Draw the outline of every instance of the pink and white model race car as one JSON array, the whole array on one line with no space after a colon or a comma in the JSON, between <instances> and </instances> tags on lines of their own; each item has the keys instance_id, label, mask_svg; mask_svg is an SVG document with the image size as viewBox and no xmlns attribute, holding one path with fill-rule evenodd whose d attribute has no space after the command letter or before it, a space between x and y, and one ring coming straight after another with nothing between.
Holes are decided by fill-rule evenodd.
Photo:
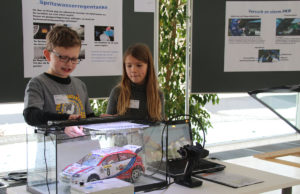
<instances>
[{"instance_id":1,"label":"pink and white model race car","mask_svg":"<svg viewBox=\"0 0 300 194\"><path fill-rule=\"evenodd\" d=\"M64 183L68 183L78 184L81 182L88 182L115 177L121 179L133 182L136 182L141 175L145 169L141 157L136 154L141 150L141 146L133 145L126 145L122 147L116 147L94 150L89 153L77 162L69 165L65 167L59 176L59 180Z\"/></svg>"}]
</instances>

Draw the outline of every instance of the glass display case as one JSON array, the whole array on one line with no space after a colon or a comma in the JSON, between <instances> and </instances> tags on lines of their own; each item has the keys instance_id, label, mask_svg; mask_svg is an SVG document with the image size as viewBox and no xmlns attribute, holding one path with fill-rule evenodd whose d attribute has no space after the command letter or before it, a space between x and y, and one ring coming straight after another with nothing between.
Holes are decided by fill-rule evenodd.
<instances>
[{"instance_id":1,"label":"glass display case","mask_svg":"<svg viewBox=\"0 0 300 194\"><path fill-rule=\"evenodd\" d=\"M134 185L134 191L143 191L163 187L167 185L167 180L166 173L151 164L162 162L165 158L163 153L164 131L165 125L162 123L149 123L138 121L114 119L95 118L73 121L60 121L48 123L48 125L35 128L34 138L27 138L27 167L28 171L27 190L32 193L71 193L72 186L77 185L83 185L89 182L112 178L117 178L130 183ZM64 133L64 128L69 126L83 126L85 135L80 137L72 138L68 136Z\"/></svg>"}]
</instances>

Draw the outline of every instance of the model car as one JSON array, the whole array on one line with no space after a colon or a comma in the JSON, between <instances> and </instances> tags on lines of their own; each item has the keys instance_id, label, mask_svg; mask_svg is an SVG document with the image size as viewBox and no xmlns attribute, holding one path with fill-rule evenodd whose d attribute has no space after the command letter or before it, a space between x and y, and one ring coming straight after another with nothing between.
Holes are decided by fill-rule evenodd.
<instances>
[{"instance_id":1,"label":"model car","mask_svg":"<svg viewBox=\"0 0 300 194\"><path fill-rule=\"evenodd\" d=\"M88 182L115 177L127 181L136 182L144 171L144 166L141 157L136 154L141 150L141 146L133 145L126 145L122 147L105 148L103 149L94 150L89 153L77 162L69 165L65 167L59 176L59 180L64 183L71 183L76 184Z\"/></svg>"}]
</instances>

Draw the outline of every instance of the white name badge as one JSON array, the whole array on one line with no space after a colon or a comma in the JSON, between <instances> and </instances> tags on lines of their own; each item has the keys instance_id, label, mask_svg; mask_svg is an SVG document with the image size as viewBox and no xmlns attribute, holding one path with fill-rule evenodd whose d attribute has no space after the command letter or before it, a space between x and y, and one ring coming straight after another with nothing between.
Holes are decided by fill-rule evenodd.
<instances>
[{"instance_id":1,"label":"white name badge","mask_svg":"<svg viewBox=\"0 0 300 194\"><path fill-rule=\"evenodd\" d=\"M61 104L68 103L69 101L67 95L54 95L54 100L56 105Z\"/></svg>"},{"instance_id":2,"label":"white name badge","mask_svg":"<svg viewBox=\"0 0 300 194\"><path fill-rule=\"evenodd\" d=\"M130 103L129 108L139 109L139 100L130 100Z\"/></svg>"}]
</instances>

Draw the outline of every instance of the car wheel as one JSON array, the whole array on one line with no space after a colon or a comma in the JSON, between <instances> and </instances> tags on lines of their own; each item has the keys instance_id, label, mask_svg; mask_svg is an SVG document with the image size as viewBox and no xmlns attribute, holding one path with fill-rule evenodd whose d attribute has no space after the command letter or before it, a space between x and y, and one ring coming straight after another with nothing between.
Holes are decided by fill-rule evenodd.
<instances>
[{"instance_id":1,"label":"car wheel","mask_svg":"<svg viewBox=\"0 0 300 194\"><path fill-rule=\"evenodd\" d=\"M132 171L131 176L131 182L133 182L133 183L137 181L141 175L141 170L138 166L136 169L135 167Z\"/></svg>"},{"instance_id":2,"label":"car wheel","mask_svg":"<svg viewBox=\"0 0 300 194\"><path fill-rule=\"evenodd\" d=\"M89 176L87 180L87 182L90 182L100 180L100 178L97 174L93 174Z\"/></svg>"}]
</instances>

